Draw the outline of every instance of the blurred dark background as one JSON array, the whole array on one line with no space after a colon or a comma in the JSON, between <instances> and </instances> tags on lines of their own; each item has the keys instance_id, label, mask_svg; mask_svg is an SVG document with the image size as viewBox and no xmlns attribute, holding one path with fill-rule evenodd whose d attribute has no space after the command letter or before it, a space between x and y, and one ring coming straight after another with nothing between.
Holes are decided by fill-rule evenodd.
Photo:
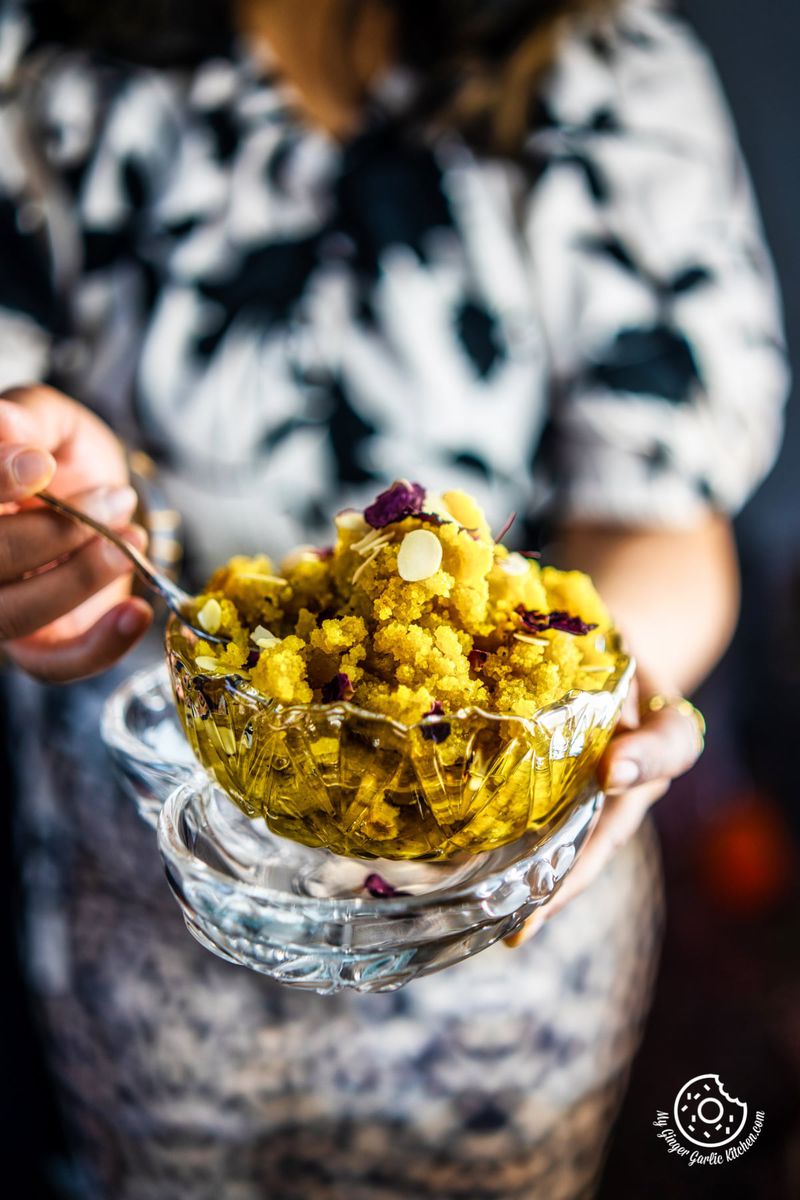
<instances>
[{"instance_id":1,"label":"blurred dark background","mask_svg":"<svg viewBox=\"0 0 800 1200\"><path fill-rule=\"evenodd\" d=\"M794 775L800 741L800 417L796 401L789 408L785 446L777 468L737 524L744 577L742 622L733 647L698 699L710 722L707 752L696 771L675 787L658 811L668 888L668 925L653 1011L609 1156L600 1200L622 1200L647 1193L649 1200L751 1200L796 1200L800 1195L800 893L797 864L800 853L800 812ZM690 0L685 6L715 58L739 126L783 288L789 344L795 366L800 362L800 255L795 231L800 204L800 141L796 129L800 100L796 55L800 45L800 11L795 0L775 0L757 7L747 0ZM59 1128L18 978L9 965L0 1008L6 1029L0 1109L6 1181L26 1180L18 1194L28 1200L52 1200L42 1174L43 1147L59 1148ZM675 1094L689 1077L717 1071L732 1094L765 1111L764 1129L754 1148L730 1166L691 1168L668 1153L651 1125L657 1108L670 1110ZM12 876L6 805L2 879ZM7 901L3 909L5 945L13 939L13 914ZM7 794L0 762L0 795Z\"/></svg>"},{"instance_id":2,"label":"blurred dark background","mask_svg":"<svg viewBox=\"0 0 800 1200\"><path fill-rule=\"evenodd\" d=\"M743 608L740 628L731 650L698 699L710 722L706 756L657 810L667 877L669 917L654 1007L610 1153L600 1200L647 1194L650 1200L796 1200L800 1195L800 901L797 866L800 830L797 778L800 708L800 414L797 388L789 408L784 448L776 469L737 523L743 574ZM800 151L798 144L800 9L795 0L777 0L759 7L746 0L688 0L685 7L713 54L736 119L782 285L790 355L800 378L800 253L796 231L800 199ZM718 1072L732 1094L765 1111L764 1129L755 1147L731 1165L690 1168L667 1152L652 1126L657 1107L670 1111L676 1093L686 1080L705 1072Z\"/></svg>"}]
</instances>

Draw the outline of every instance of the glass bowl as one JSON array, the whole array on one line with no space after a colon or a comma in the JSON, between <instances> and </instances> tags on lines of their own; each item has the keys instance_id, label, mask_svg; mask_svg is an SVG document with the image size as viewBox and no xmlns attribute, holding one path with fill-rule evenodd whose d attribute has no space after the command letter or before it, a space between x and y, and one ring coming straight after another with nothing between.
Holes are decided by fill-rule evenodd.
<instances>
[{"instance_id":1,"label":"glass bowl","mask_svg":"<svg viewBox=\"0 0 800 1200\"><path fill-rule=\"evenodd\" d=\"M166 664L162 661L137 671L114 690L104 704L101 721L101 737L109 752L119 781L147 824L155 827L163 803L177 785L203 773L184 734L174 703Z\"/></svg>"},{"instance_id":2,"label":"glass bowl","mask_svg":"<svg viewBox=\"0 0 800 1200\"><path fill-rule=\"evenodd\" d=\"M191 934L214 954L293 986L325 994L346 989L371 992L393 990L414 979L468 958L515 931L536 908L548 900L569 872L598 814L603 796L591 782L575 795L569 810L552 820L545 834L530 832L512 844L478 855L462 855L459 860L428 862L357 860L275 836L265 823L249 820L209 778L198 776L172 791L159 816L158 838L168 880Z\"/></svg>"},{"instance_id":3,"label":"glass bowl","mask_svg":"<svg viewBox=\"0 0 800 1200\"><path fill-rule=\"evenodd\" d=\"M556 819L569 810L592 783L597 762L613 733L634 667L618 640L612 644L616 664L598 691L574 691L527 719L469 708L440 719L407 726L347 702L282 707L260 693L239 676L199 672L194 661L195 636L175 618L168 624L166 642L169 671L180 720L196 757L248 817L264 817L272 832L308 846L324 847L340 855L389 859L440 859L495 850L531 833L543 837Z\"/></svg>"},{"instance_id":4,"label":"glass bowl","mask_svg":"<svg viewBox=\"0 0 800 1200\"><path fill-rule=\"evenodd\" d=\"M603 796L592 782L545 826L498 850L429 863L347 858L274 835L264 822L250 820L212 781L193 756L177 716L164 663L136 672L108 698L103 715L102 733L124 787L149 825L159 824L158 839L169 883L182 909L186 925L199 942L219 956L294 986L327 993L350 987L362 991L393 990L413 978L467 958L514 931L535 908L549 899L573 866L600 809ZM370 885L384 896L370 896Z\"/></svg>"}]
</instances>

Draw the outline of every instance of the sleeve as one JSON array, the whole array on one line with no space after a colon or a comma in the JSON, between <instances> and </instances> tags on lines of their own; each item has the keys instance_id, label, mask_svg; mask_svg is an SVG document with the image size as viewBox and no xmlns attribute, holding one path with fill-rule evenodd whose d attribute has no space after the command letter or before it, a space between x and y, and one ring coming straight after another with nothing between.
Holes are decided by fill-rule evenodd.
<instances>
[{"instance_id":1,"label":"sleeve","mask_svg":"<svg viewBox=\"0 0 800 1200\"><path fill-rule=\"evenodd\" d=\"M689 29L668 5L652 0L626 3L607 33L574 38L566 49L546 102L550 120L530 141L541 175L529 202L526 228L549 349L554 383L546 459L547 507L560 518L598 518L637 523L689 524L708 509L735 513L769 470L778 451L788 379L777 290L747 174L712 65Z\"/></svg>"},{"instance_id":2,"label":"sleeve","mask_svg":"<svg viewBox=\"0 0 800 1200\"><path fill-rule=\"evenodd\" d=\"M172 86L156 72L97 60L84 50L70 50L39 41L25 0L0 3L0 388L34 380L48 380L68 389L76 370L86 389L81 399L102 406L105 393L119 391L125 361L124 346L132 341L146 301L155 199L173 167L176 126ZM86 368L89 356L94 360L94 370Z\"/></svg>"},{"instance_id":3,"label":"sleeve","mask_svg":"<svg viewBox=\"0 0 800 1200\"><path fill-rule=\"evenodd\" d=\"M44 378L47 373L52 339L58 322L58 309L53 276L51 249L46 235L43 198L33 183L24 150L23 119L17 87L21 64L32 32L22 7L12 3L0 8L0 389L25 381Z\"/></svg>"}]
</instances>

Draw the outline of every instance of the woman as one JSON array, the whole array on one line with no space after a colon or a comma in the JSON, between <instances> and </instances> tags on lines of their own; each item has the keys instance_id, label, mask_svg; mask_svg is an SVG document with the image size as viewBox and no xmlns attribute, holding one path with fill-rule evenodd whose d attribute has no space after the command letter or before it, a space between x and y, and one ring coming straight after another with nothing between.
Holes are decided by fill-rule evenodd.
<instances>
[{"instance_id":1,"label":"woman","mask_svg":"<svg viewBox=\"0 0 800 1200\"><path fill-rule=\"evenodd\" d=\"M105 1197L580 1197L592 1190L646 1006L659 914L658 873L644 812L699 752L698 722L682 694L696 685L726 646L736 615L736 569L728 519L772 464L786 382L774 285L743 167L709 63L682 21L659 0L496 0L492 3L250 0L195 10L156 1L120 18L112 5L66 3L11 6L0 25L0 56L5 78L0 175L2 225L0 459L0 633L17 672L8 681L20 791L20 836L27 888L26 957L79 1151L75 1195ZM95 731L102 698L131 664L56 691L117 664L146 631L151 615L114 553L29 502L46 485L141 540L121 437L150 453L169 501L184 515L187 574L196 576L234 550L277 552L314 537L334 509L363 504L388 480L403 475L476 492L497 527L512 509L554 530L554 555L592 572L640 661L636 707L602 767L610 801L580 866L521 949L497 948L391 996L309 997L216 962L187 937L161 878L152 837L113 790Z\"/></svg>"}]
</instances>

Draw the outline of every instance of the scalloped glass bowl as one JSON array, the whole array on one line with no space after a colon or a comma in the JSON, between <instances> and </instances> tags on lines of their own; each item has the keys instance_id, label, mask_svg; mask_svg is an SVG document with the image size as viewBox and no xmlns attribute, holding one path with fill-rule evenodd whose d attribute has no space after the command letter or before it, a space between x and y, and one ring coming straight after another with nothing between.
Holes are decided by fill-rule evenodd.
<instances>
[{"instance_id":1,"label":"scalloped glass bowl","mask_svg":"<svg viewBox=\"0 0 800 1200\"><path fill-rule=\"evenodd\" d=\"M174 618L168 625L166 643L170 677L181 723L196 757L248 817L264 817L272 832L311 847L323 847L341 856L390 859L446 859L497 849L530 834L546 834L592 785L596 765L613 732L633 671L633 663L616 641L616 667L595 692L575 691L528 719L467 709L445 717L442 722L407 726L347 702L286 707L274 703L236 676L198 673L192 651L194 636Z\"/></svg>"}]
</instances>

